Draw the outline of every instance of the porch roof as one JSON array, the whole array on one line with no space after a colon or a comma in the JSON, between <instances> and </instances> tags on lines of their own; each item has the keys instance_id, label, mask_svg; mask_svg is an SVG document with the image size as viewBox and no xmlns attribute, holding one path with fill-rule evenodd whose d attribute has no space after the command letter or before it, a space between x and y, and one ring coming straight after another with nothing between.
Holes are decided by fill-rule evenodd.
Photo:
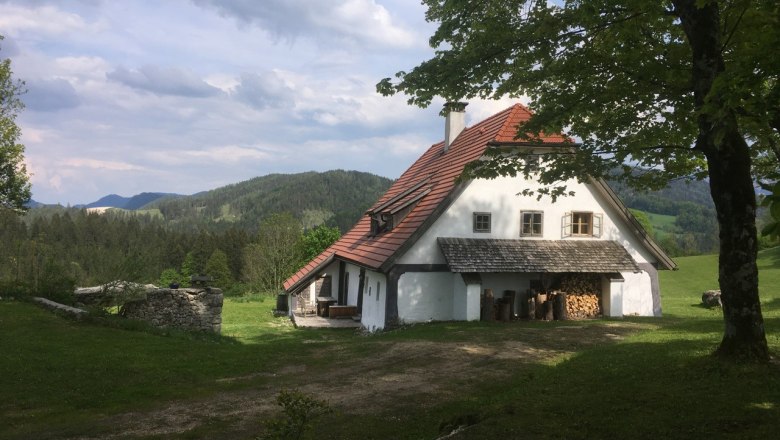
<instances>
[{"instance_id":1,"label":"porch roof","mask_svg":"<svg viewBox=\"0 0 780 440\"><path fill-rule=\"evenodd\" d=\"M450 269L454 272L466 273L475 272L502 273L512 272L549 273L574 272L606 273L631 271L639 272L637 264L624 247L615 241L597 240L541 240L452 238L438 237L438 243Z\"/></svg>"}]
</instances>

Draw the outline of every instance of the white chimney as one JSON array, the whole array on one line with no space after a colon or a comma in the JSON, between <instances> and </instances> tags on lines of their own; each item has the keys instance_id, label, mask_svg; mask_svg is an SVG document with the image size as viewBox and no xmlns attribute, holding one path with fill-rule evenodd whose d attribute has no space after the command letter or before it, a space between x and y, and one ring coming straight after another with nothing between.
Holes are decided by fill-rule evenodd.
<instances>
[{"instance_id":1,"label":"white chimney","mask_svg":"<svg viewBox=\"0 0 780 440\"><path fill-rule=\"evenodd\" d=\"M444 105L444 113L446 118L445 123L444 154L448 151L451 144L464 129L465 127L465 107L469 104L462 102L449 102Z\"/></svg>"}]
</instances>

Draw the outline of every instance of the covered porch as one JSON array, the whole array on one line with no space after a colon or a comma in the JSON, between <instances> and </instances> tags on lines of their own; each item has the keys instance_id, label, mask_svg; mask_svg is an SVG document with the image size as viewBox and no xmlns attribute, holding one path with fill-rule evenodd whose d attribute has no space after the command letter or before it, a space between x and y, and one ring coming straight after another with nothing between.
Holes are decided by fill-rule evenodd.
<instances>
[{"instance_id":1,"label":"covered porch","mask_svg":"<svg viewBox=\"0 0 780 440\"><path fill-rule=\"evenodd\" d=\"M485 320L494 314L486 309L496 307L496 315L527 319L553 319L553 301L560 300L559 308L574 319L598 316L623 316L624 275L642 272L636 262L618 242L603 240L555 240L438 238L438 243L451 271L461 275L455 285L454 314L456 319ZM509 310L497 311L508 306Z\"/></svg>"},{"instance_id":2,"label":"covered porch","mask_svg":"<svg viewBox=\"0 0 780 440\"><path fill-rule=\"evenodd\" d=\"M351 305L338 304L338 300L331 295L332 280L330 276L320 276L306 287L291 295L289 305L290 317L296 327L315 328L359 328L361 324L361 317L357 306Z\"/></svg>"}]
</instances>

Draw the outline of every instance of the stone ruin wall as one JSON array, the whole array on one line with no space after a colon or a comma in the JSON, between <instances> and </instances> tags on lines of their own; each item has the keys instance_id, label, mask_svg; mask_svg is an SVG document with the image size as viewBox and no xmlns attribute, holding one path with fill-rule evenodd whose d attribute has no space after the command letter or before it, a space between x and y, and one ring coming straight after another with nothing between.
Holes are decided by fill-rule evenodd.
<instances>
[{"instance_id":1,"label":"stone ruin wall","mask_svg":"<svg viewBox=\"0 0 780 440\"><path fill-rule=\"evenodd\" d=\"M119 303L124 303L120 310L120 315L128 318L142 320L161 328L171 327L197 331L221 332L221 317L223 302L223 295L220 289L207 287L174 289L158 287L150 284L144 285L119 281L100 286L75 289L76 306L109 306Z\"/></svg>"},{"instance_id":2,"label":"stone ruin wall","mask_svg":"<svg viewBox=\"0 0 780 440\"><path fill-rule=\"evenodd\" d=\"M183 288L179 289L159 288L148 291L143 299L125 303L119 313L126 318L142 320L161 328L171 327L197 331L221 332L221 317L223 302L223 295L221 290L216 288Z\"/></svg>"}]
</instances>

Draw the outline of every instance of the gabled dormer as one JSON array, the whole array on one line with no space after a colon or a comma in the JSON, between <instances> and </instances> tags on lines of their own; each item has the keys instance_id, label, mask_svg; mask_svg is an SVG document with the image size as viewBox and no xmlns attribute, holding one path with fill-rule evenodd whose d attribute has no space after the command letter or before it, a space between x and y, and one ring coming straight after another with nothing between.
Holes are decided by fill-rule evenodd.
<instances>
[{"instance_id":1,"label":"gabled dormer","mask_svg":"<svg viewBox=\"0 0 780 440\"><path fill-rule=\"evenodd\" d=\"M430 182L430 176L428 176L394 196L367 211L366 215L370 217L370 229L369 236L374 237L391 230L401 222L423 197L431 191Z\"/></svg>"}]
</instances>

